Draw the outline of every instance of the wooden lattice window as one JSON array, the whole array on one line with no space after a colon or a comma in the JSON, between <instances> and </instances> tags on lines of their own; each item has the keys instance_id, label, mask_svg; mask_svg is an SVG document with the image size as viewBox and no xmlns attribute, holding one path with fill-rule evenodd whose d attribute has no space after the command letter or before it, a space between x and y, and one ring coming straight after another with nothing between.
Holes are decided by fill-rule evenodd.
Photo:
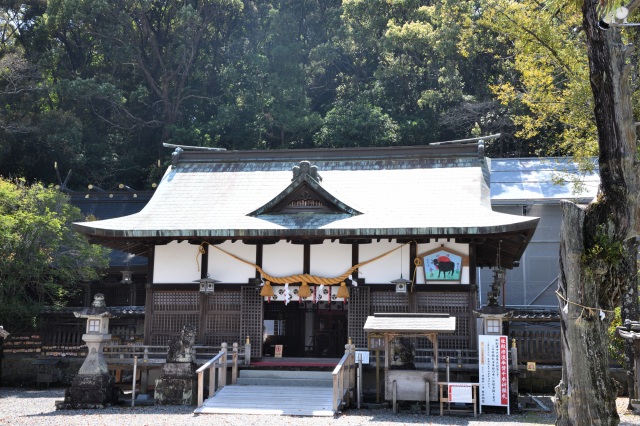
<instances>
[{"instance_id":1,"label":"wooden lattice window","mask_svg":"<svg viewBox=\"0 0 640 426\"><path fill-rule=\"evenodd\" d=\"M153 294L153 312L164 311L199 311L199 292L165 292L159 291Z\"/></svg>"},{"instance_id":2,"label":"wooden lattice window","mask_svg":"<svg viewBox=\"0 0 640 426\"><path fill-rule=\"evenodd\" d=\"M381 292L371 291L371 305L373 313L404 313L409 312L409 307L408 296L407 294L391 292Z\"/></svg>"},{"instance_id":3,"label":"wooden lattice window","mask_svg":"<svg viewBox=\"0 0 640 426\"><path fill-rule=\"evenodd\" d=\"M150 340L152 345L167 345L170 340L174 340L180 336L182 329L185 325L191 325L200 326L199 321L199 292L165 292L159 291L153 293L153 312L151 324Z\"/></svg>"},{"instance_id":4,"label":"wooden lattice window","mask_svg":"<svg viewBox=\"0 0 640 426\"><path fill-rule=\"evenodd\" d=\"M470 328L469 293L463 292L446 292L442 293L422 292L417 294L417 312L422 313L448 313L452 316L456 317L456 331L451 334L441 334L438 336L439 348L443 350L448 350L469 349L470 345Z\"/></svg>"}]
</instances>

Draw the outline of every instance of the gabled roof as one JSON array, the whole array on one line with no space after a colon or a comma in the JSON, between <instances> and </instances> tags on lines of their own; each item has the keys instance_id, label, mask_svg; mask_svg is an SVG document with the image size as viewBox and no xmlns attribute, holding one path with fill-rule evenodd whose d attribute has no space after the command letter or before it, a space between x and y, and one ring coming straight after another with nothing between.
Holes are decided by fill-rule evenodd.
<instances>
[{"instance_id":1,"label":"gabled roof","mask_svg":"<svg viewBox=\"0 0 640 426\"><path fill-rule=\"evenodd\" d=\"M301 161L299 166L294 166L292 170L294 177L288 187L266 204L248 215L259 217L266 215L272 215L280 213L290 214L305 213L303 212L321 214L326 213L343 214L349 216L357 215L362 213L348 206L332 195L320 185L321 178L317 171L317 167L312 165L307 161Z\"/></svg>"},{"instance_id":2,"label":"gabled roof","mask_svg":"<svg viewBox=\"0 0 640 426\"><path fill-rule=\"evenodd\" d=\"M353 240L392 239L425 241L435 238L448 238L463 242L475 241L477 245L476 261L481 267L494 264L499 244L503 265L518 260L536 228L538 219L494 212L490 206L488 174L481 143L404 147L251 151L211 151L179 149L174 152L173 161L148 204L138 213L118 218L74 224L76 229L102 244L121 249L128 243L130 251L143 255L148 245L178 240L221 242L232 238L250 242L273 242L281 239L316 241L326 239ZM311 209L293 212L277 208L289 194L304 187L322 198L334 211L317 214ZM322 181L311 179L311 175L292 181L292 169L307 160L322 177Z\"/></svg>"}]
</instances>

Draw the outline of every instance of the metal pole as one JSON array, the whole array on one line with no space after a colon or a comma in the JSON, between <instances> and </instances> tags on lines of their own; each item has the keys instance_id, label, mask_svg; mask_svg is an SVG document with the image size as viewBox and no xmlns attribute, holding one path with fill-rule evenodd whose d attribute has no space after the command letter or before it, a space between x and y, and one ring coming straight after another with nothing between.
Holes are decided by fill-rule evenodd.
<instances>
[{"instance_id":1,"label":"metal pole","mask_svg":"<svg viewBox=\"0 0 640 426\"><path fill-rule=\"evenodd\" d=\"M376 401L379 405L380 401L380 367L379 362L380 364L379 355L379 350L376 350Z\"/></svg>"},{"instance_id":2,"label":"metal pole","mask_svg":"<svg viewBox=\"0 0 640 426\"><path fill-rule=\"evenodd\" d=\"M450 359L448 355L446 358L446 372L447 392L447 398L448 402L450 399L450 396L448 391L448 387L450 379ZM449 401L447 404L447 408L450 412L450 402Z\"/></svg>"},{"instance_id":3,"label":"metal pole","mask_svg":"<svg viewBox=\"0 0 640 426\"><path fill-rule=\"evenodd\" d=\"M358 365L357 376L358 374L357 381L357 408L360 409L361 407L361 401L362 385L361 380L362 382L362 354L358 352Z\"/></svg>"},{"instance_id":4,"label":"metal pole","mask_svg":"<svg viewBox=\"0 0 640 426\"><path fill-rule=\"evenodd\" d=\"M133 374L132 385L132 394L131 407L134 407L136 390L136 385L137 367L137 363L138 357L134 356Z\"/></svg>"}]
</instances>

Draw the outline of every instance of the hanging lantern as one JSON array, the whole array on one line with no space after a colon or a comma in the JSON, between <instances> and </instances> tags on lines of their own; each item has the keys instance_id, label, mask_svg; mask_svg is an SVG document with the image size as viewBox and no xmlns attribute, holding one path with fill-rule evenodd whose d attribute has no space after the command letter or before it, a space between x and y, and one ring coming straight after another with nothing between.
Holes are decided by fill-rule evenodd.
<instances>
[{"instance_id":1,"label":"hanging lantern","mask_svg":"<svg viewBox=\"0 0 640 426\"><path fill-rule=\"evenodd\" d=\"M122 278L121 283L126 284L132 284L132 273L129 269L125 269L127 270L122 271Z\"/></svg>"},{"instance_id":2,"label":"hanging lantern","mask_svg":"<svg viewBox=\"0 0 640 426\"><path fill-rule=\"evenodd\" d=\"M404 279L401 273L401 277L397 279L391 281L391 283L395 284L396 288L396 293L407 293L407 290L409 286L412 282L411 280Z\"/></svg>"},{"instance_id":3,"label":"hanging lantern","mask_svg":"<svg viewBox=\"0 0 640 426\"><path fill-rule=\"evenodd\" d=\"M200 286L199 285L199 290L200 292L210 294L214 293L215 289L215 284L221 281L210 278L209 274L207 274L207 276L198 280L194 280L194 282L199 282Z\"/></svg>"}]
</instances>

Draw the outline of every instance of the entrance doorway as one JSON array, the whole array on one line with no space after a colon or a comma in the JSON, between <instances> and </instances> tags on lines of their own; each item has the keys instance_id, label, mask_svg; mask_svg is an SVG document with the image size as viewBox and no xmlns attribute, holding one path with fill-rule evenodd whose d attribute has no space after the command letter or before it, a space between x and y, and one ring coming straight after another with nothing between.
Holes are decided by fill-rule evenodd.
<instances>
[{"instance_id":1,"label":"entrance doorway","mask_svg":"<svg viewBox=\"0 0 640 426\"><path fill-rule=\"evenodd\" d=\"M282 345L282 357L299 357L340 358L344 353L344 347L348 340L348 321L347 312L343 307L341 302L322 303L318 304L291 302L287 305L278 302L264 303L263 310L263 356L274 357L277 345Z\"/></svg>"}]
</instances>

